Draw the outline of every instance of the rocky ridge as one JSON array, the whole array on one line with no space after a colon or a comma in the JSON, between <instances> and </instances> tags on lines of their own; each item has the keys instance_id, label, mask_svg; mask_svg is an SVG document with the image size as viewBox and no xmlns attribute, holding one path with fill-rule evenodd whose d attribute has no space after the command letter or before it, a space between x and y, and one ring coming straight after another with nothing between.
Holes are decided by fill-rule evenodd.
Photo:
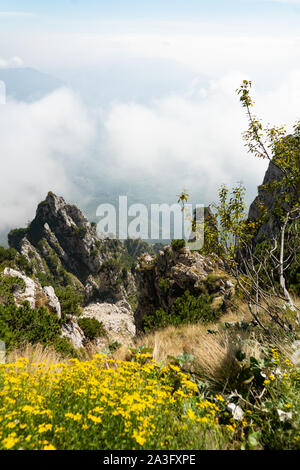
<instances>
[{"instance_id":1,"label":"rocky ridge","mask_svg":"<svg viewBox=\"0 0 300 470\"><path fill-rule=\"evenodd\" d=\"M139 259L139 263L137 267L137 279L139 294L139 302L138 307L135 313L135 321L137 330L142 330L143 318L146 316L153 316L158 309L162 308L167 312L169 312L176 299L188 291L196 297L204 293L209 293L213 296L212 307L214 309L220 308L225 309L229 304L230 299L235 295L235 282L225 271L222 261L219 259L214 260L210 257L202 255L195 251L191 252L187 246L178 250L174 250L171 246L167 245L157 256L144 255Z\"/></svg>"},{"instance_id":2,"label":"rocky ridge","mask_svg":"<svg viewBox=\"0 0 300 470\"><path fill-rule=\"evenodd\" d=\"M135 289L134 279L130 271L125 271L121 265L116 262L117 256L125 250L119 240L100 240L96 231L96 224L91 224L77 207L66 203L64 199L49 192L46 199L38 205L36 216L27 229L18 229L10 232L8 238L10 247L14 248L25 257L35 274L45 283L47 278L51 278L59 284L70 284L83 295L87 304L94 299L108 299L112 301L127 300L128 294L133 293Z\"/></svg>"},{"instance_id":3,"label":"rocky ridge","mask_svg":"<svg viewBox=\"0 0 300 470\"><path fill-rule=\"evenodd\" d=\"M15 302L17 306L21 306L23 302L27 301L32 309L36 308L42 305L47 306L49 310L56 314L58 318L61 318L61 308L60 303L58 299L52 286L42 287L38 281L34 280L18 271L14 269L9 268L5 268L3 272L3 276L22 279L24 287L23 288L19 286L15 290L13 294Z\"/></svg>"}]
</instances>

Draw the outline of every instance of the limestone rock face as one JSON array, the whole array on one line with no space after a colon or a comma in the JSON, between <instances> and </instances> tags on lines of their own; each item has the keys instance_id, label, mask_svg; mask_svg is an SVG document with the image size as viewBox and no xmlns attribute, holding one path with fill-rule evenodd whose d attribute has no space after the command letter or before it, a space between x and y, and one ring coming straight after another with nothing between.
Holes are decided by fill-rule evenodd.
<instances>
[{"instance_id":1,"label":"limestone rock face","mask_svg":"<svg viewBox=\"0 0 300 470\"><path fill-rule=\"evenodd\" d=\"M80 318L94 318L101 322L107 332L108 336L110 342L117 341L122 342L125 338L127 342L135 336L136 330L134 322L134 317L129 304L125 301L120 301L114 304L110 303L91 303L85 308Z\"/></svg>"},{"instance_id":2,"label":"limestone rock face","mask_svg":"<svg viewBox=\"0 0 300 470\"><path fill-rule=\"evenodd\" d=\"M270 239L277 235L279 231L280 223L272 214L275 207L276 199L279 195L278 190L274 191L269 191L262 187L258 187L258 194L250 206L248 215L248 219L255 222L259 217L259 206L262 202L270 216L267 221L260 226L254 240L254 245L265 239ZM285 175L283 173L271 160L264 177L262 186L269 184L275 181L281 181Z\"/></svg>"},{"instance_id":3,"label":"limestone rock face","mask_svg":"<svg viewBox=\"0 0 300 470\"><path fill-rule=\"evenodd\" d=\"M84 343L85 337L83 332L79 326L76 319L73 316L72 318L68 318L66 322L62 327L62 337L64 337L70 340L75 348L78 349L83 347Z\"/></svg>"},{"instance_id":4,"label":"limestone rock face","mask_svg":"<svg viewBox=\"0 0 300 470\"><path fill-rule=\"evenodd\" d=\"M48 301L48 306L57 314L58 318L61 318L61 306L59 301L52 286L47 286L43 288L43 291Z\"/></svg>"},{"instance_id":5,"label":"limestone rock face","mask_svg":"<svg viewBox=\"0 0 300 470\"><path fill-rule=\"evenodd\" d=\"M21 279L24 283L25 288L24 290L21 288L16 290L14 294L14 298L16 303L19 307L24 301L28 301L31 308L35 308L36 300L36 295L38 287L36 283L30 278L18 271L10 268L5 268L3 273L5 276L16 277Z\"/></svg>"},{"instance_id":6,"label":"limestone rock face","mask_svg":"<svg viewBox=\"0 0 300 470\"><path fill-rule=\"evenodd\" d=\"M31 308L37 308L40 306L39 303L42 297L43 304L51 311L61 318L61 306L59 300L55 294L54 290L51 286L42 288L40 284L36 281L18 271L14 269L9 268L5 268L3 272L4 276L16 277L21 279L24 284L24 288L20 287L14 293L14 297L16 305L20 306L24 301L28 301Z\"/></svg>"},{"instance_id":7,"label":"limestone rock face","mask_svg":"<svg viewBox=\"0 0 300 470\"><path fill-rule=\"evenodd\" d=\"M59 284L67 278L76 290L83 294L87 303L95 299L104 301L108 299L113 301L126 300L128 295L135 290L135 284L133 276L129 271L125 276L123 267L115 261L117 256L125 252L122 243L118 240L100 239L97 234L95 224L91 224L77 207L69 204L61 197L49 192L45 200L38 205L35 217L27 229L20 229L11 231L8 237L10 246L18 250L26 259L33 271L38 277L42 274Z\"/></svg>"},{"instance_id":8,"label":"limestone rock face","mask_svg":"<svg viewBox=\"0 0 300 470\"><path fill-rule=\"evenodd\" d=\"M232 298L235 292L235 281L225 272L223 262L219 259L213 262L212 258L202 255L195 251L191 252L188 248L183 248L175 252L170 246L165 246L163 250L158 253L157 257L146 255L139 258L139 262L137 268L137 281L139 293L139 302L137 310L135 313L135 322L138 331L142 329L142 323L145 315L154 315L157 310L162 307L167 313L178 298L187 290L194 296L198 296L202 293L208 292L214 296L214 307L225 306L228 299Z\"/></svg>"}]
</instances>

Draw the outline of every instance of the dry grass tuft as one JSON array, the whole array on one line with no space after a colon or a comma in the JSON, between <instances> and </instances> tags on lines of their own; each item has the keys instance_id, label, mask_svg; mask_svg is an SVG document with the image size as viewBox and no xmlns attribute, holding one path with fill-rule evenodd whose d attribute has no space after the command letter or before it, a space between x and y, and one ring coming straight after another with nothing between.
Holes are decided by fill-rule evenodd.
<instances>
[{"instance_id":1,"label":"dry grass tuft","mask_svg":"<svg viewBox=\"0 0 300 470\"><path fill-rule=\"evenodd\" d=\"M211 325L195 324L184 325L177 327L170 326L164 329L140 336L136 341L135 346L138 347L143 345L148 348L152 348L154 360L166 362L170 360L169 356L175 357L180 355L187 354L193 356L193 361L184 367L195 373L203 380L208 381L211 387L220 390L225 389L227 385L234 382L240 370L240 366L236 358L236 353L239 349L245 352L247 359L251 356L259 358L261 355L261 344L254 338L250 338L249 333L233 329L227 330L224 326L225 322L233 323L243 321L250 322L252 319L247 304L241 303L238 308L223 315L220 323ZM131 354L126 346L122 346L114 355L115 359L126 360L130 360Z\"/></svg>"},{"instance_id":2,"label":"dry grass tuft","mask_svg":"<svg viewBox=\"0 0 300 470\"><path fill-rule=\"evenodd\" d=\"M196 325L187 325L177 328L173 327L169 327L165 329L143 337L140 342L146 346L153 348L153 356L156 361L168 361L168 356L175 357L179 355L186 354L192 355L194 359L190 367L192 371L218 388L225 386L227 380L229 380L232 374L237 373L237 363L235 357L237 347L231 343L226 335L221 332L217 334L208 333L208 328L202 325L198 324Z\"/></svg>"},{"instance_id":3,"label":"dry grass tuft","mask_svg":"<svg viewBox=\"0 0 300 470\"><path fill-rule=\"evenodd\" d=\"M33 345L29 343L27 343L13 350L7 355L6 362L11 363L15 362L18 358L24 358L28 360L28 366L34 364L43 363L48 365L60 362L66 362L68 359L63 359L61 355L55 351L55 349L51 346L46 346L41 344L37 344Z\"/></svg>"},{"instance_id":4,"label":"dry grass tuft","mask_svg":"<svg viewBox=\"0 0 300 470\"><path fill-rule=\"evenodd\" d=\"M43 292L43 291L39 289L36 294L36 305L35 303L36 308L43 307L48 307L48 304L49 302L46 296Z\"/></svg>"}]
</instances>

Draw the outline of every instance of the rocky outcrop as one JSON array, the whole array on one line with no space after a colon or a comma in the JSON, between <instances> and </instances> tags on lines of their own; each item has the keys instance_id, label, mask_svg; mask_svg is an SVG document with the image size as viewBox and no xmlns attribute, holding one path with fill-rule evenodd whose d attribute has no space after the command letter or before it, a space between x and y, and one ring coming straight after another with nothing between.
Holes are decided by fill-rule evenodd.
<instances>
[{"instance_id":1,"label":"rocky outcrop","mask_svg":"<svg viewBox=\"0 0 300 470\"><path fill-rule=\"evenodd\" d=\"M46 307L60 318L61 318L61 308L60 303L54 291L52 286L42 288L42 286L36 281L27 276L20 272L14 269L9 268L5 268L3 272L3 276L15 277L21 279L24 287L19 286L15 289L14 294L14 298L16 305L20 306L25 301L29 302L30 307L34 309L42 305Z\"/></svg>"},{"instance_id":2,"label":"rocky outcrop","mask_svg":"<svg viewBox=\"0 0 300 470\"><path fill-rule=\"evenodd\" d=\"M53 287L51 286L47 286L43 288L43 291L47 299L48 307L53 311L55 311L58 317L61 318L61 306L57 296L56 295Z\"/></svg>"},{"instance_id":3,"label":"rocky outcrop","mask_svg":"<svg viewBox=\"0 0 300 470\"><path fill-rule=\"evenodd\" d=\"M36 304L36 300L37 290L41 288L30 278L18 271L10 268L5 268L3 272L4 277L5 276L20 278L23 282L24 288L20 287L14 291L14 298L16 305L20 306L24 301L28 301L31 308L35 308Z\"/></svg>"},{"instance_id":4,"label":"rocky outcrop","mask_svg":"<svg viewBox=\"0 0 300 470\"><path fill-rule=\"evenodd\" d=\"M137 330L141 330L144 316L148 315L153 316L159 308L163 308L166 312L170 311L172 306L178 297L182 296L186 290L196 297L204 293L208 293L212 295L213 308L225 308L230 298L232 298L235 292L235 281L225 272L223 263L219 258L215 261L211 258L194 251L192 252L186 247L179 250L173 250L170 246L166 246L157 256L144 255L139 259L139 263L136 270L139 294L139 304L135 316L135 321Z\"/></svg>"},{"instance_id":5,"label":"rocky outcrop","mask_svg":"<svg viewBox=\"0 0 300 470\"><path fill-rule=\"evenodd\" d=\"M70 316L66 321L62 327L62 332L61 330L62 337L63 337L71 341L74 348L78 349L83 347L84 345L85 337L83 332L79 326L75 317Z\"/></svg>"},{"instance_id":6,"label":"rocky outcrop","mask_svg":"<svg viewBox=\"0 0 300 470\"><path fill-rule=\"evenodd\" d=\"M95 224L91 224L77 207L69 204L61 197L49 192L45 200L38 205L35 217L27 229L19 229L11 231L8 236L10 246L16 249L25 257L33 272L40 279L51 279L58 284L71 284L75 289L83 294L87 303L93 300L110 300L115 301L126 300L128 295L135 291L135 284L134 279L130 271L126 270L118 260L125 251L123 244L119 240L99 239Z\"/></svg>"},{"instance_id":7,"label":"rocky outcrop","mask_svg":"<svg viewBox=\"0 0 300 470\"><path fill-rule=\"evenodd\" d=\"M115 304L107 303L92 303L85 308L80 318L94 318L103 324L108 336L109 341L112 342L116 341L123 342L125 338L127 342L135 336L136 331L133 314L130 305L124 301L120 301Z\"/></svg>"},{"instance_id":8,"label":"rocky outcrop","mask_svg":"<svg viewBox=\"0 0 300 470\"><path fill-rule=\"evenodd\" d=\"M278 235L280 228L280 219L276 215L276 207L279 199L281 206L284 202L280 195L280 189L276 186L276 182L280 182L284 177L284 173L271 161L270 161L261 186L258 187L258 194L250 206L249 210L248 219L257 223L262 216L262 206L266 212L266 218L260 225L253 241L254 245L266 239L272 239Z\"/></svg>"}]
</instances>

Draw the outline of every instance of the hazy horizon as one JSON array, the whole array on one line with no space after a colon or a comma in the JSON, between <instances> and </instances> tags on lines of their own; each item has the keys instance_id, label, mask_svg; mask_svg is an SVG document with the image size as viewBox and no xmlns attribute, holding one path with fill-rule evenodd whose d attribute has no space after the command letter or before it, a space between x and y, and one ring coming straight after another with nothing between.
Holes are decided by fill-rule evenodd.
<instances>
[{"instance_id":1,"label":"hazy horizon","mask_svg":"<svg viewBox=\"0 0 300 470\"><path fill-rule=\"evenodd\" d=\"M76 204L92 220L96 219L96 207L103 202L114 202L119 195L127 195L131 202L174 203L179 192L186 188L193 202L208 204L217 198L217 189L224 183L230 186L241 180L247 188L247 203L252 201L262 180L267 164L246 153L241 133L247 129L247 120L235 91L243 79L252 79L257 114L267 123L287 126L291 130L300 113L300 36L299 32L300 0L272 0L156 1L112 0L108 2L91 0L55 1L51 2L0 0L0 81L2 70L7 87L15 91L0 108L1 140L0 231L2 243L9 229L26 225L34 216L37 205L50 190ZM31 74L24 75L27 69L34 69Z\"/></svg>"}]
</instances>

